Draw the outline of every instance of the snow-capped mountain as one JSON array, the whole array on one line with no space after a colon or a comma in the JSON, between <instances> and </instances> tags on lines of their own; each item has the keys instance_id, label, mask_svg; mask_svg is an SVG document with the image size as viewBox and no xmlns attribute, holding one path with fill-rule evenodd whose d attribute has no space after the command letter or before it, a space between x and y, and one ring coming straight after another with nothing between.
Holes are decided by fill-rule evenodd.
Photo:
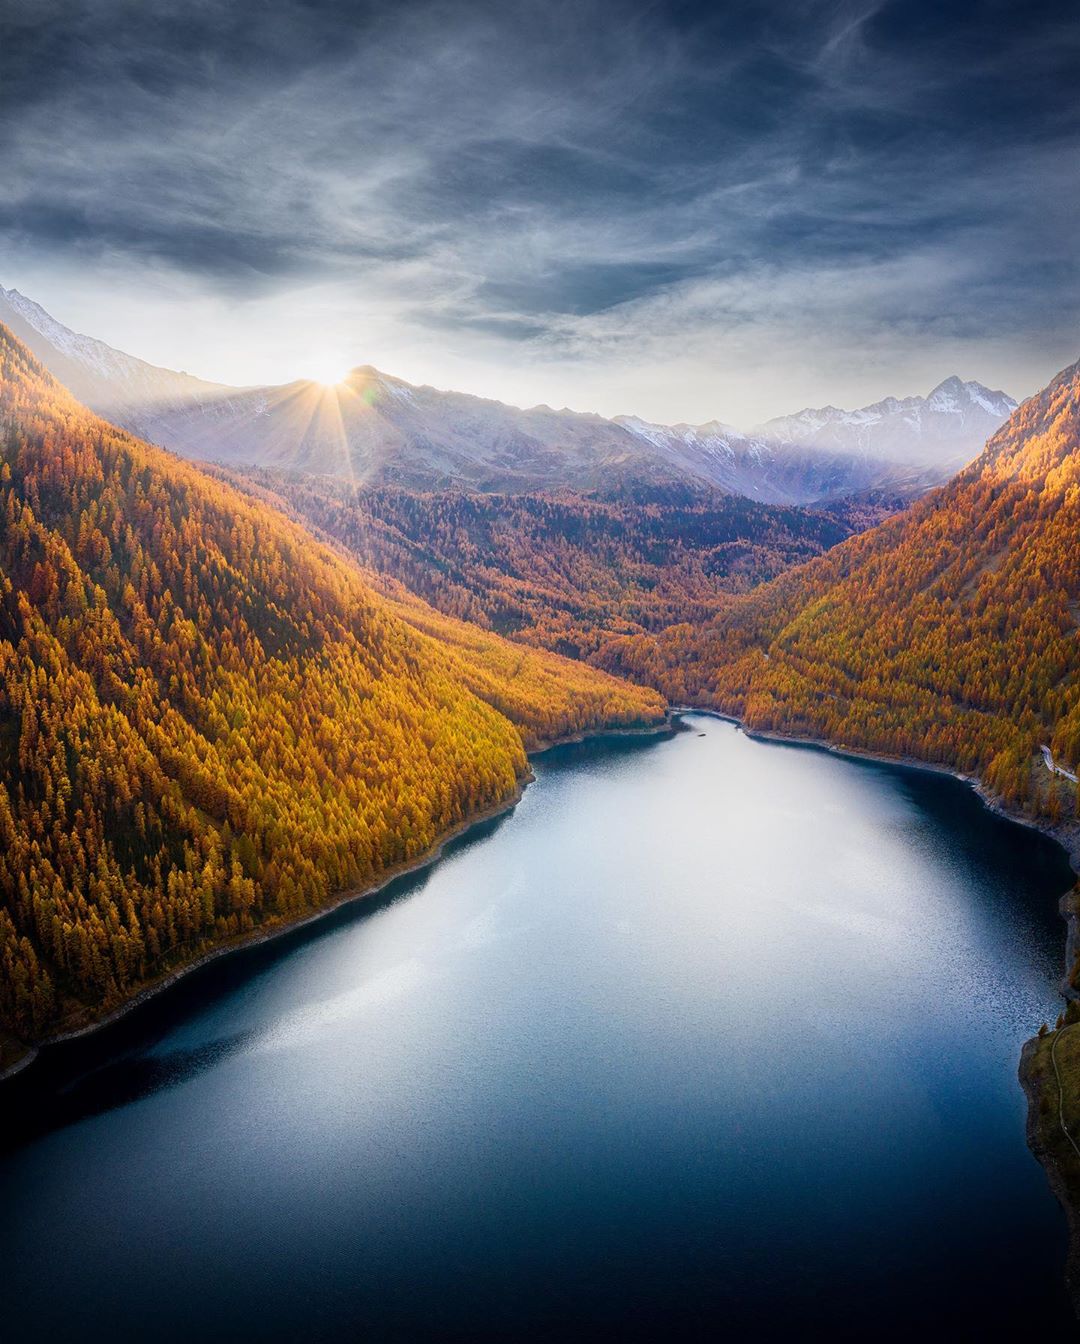
<instances>
[{"instance_id":1,"label":"snow-capped mountain","mask_svg":"<svg viewBox=\"0 0 1080 1344\"><path fill-rule=\"evenodd\" d=\"M920 460L890 459L871 452L830 445L827 440L817 445L772 439L758 433L745 434L717 421L698 426L683 425L665 426L630 417L619 417L618 424L653 446L681 471L706 480L725 491L768 503L783 504L823 503L870 491L886 491L895 496L912 497L944 481L957 468Z\"/></svg>"},{"instance_id":2,"label":"snow-capped mountain","mask_svg":"<svg viewBox=\"0 0 1080 1344\"><path fill-rule=\"evenodd\" d=\"M828 407L774 420L747 435L716 420L703 425L656 425L634 417L606 418L543 406L523 409L466 394L415 386L368 366L358 367L335 389L303 380L280 386L234 388L158 367L67 328L18 291L0 289L0 320L10 327L58 379L94 410L144 438L194 459L295 470L430 489L452 486L491 491L640 489L677 483L717 488L767 503L806 504L879 489L912 495L941 482L972 457L1016 405L1009 397L976 384L949 378L925 398L889 399L854 412Z\"/></svg>"},{"instance_id":3,"label":"snow-capped mountain","mask_svg":"<svg viewBox=\"0 0 1080 1344\"><path fill-rule=\"evenodd\" d=\"M0 288L0 320L81 400L103 414L120 407L156 402L176 402L233 390L178 372L156 366L122 352L97 339L70 330L17 290Z\"/></svg>"},{"instance_id":4,"label":"snow-capped mountain","mask_svg":"<svg viewBox=\"0 0 1080 1344\"><path fill-rule=\"evenodd\" d=\"M957 468L976 456L985 441L1016 408L1017 402L1001 391L992 391L981 384L951 376L924 397L889 398L856 410L843 410L829 406L767 421L752 432L776 443L804 445L871 454L894 461L931 463L939 461Z\"/></svg>"}]
</instances>

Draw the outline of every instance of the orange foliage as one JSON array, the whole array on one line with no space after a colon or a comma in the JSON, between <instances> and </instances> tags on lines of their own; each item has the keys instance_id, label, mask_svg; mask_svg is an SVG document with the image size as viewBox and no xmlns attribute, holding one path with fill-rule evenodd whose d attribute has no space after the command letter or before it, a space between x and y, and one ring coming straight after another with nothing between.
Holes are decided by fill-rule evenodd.
<instances>
[{"instance_id":1,"label":"orange foliage","mask_svg":"<svg viewBox=\"0 0 1080 1344\"><path fill-rule=\"evenodd\" d=\"M979 458L948 485L888 522L736 602L706 629L678 626L656 636L639 636L611 642L598 655L603 666L662 688L671 699L721 708L759 729L823 737L841 744L945 764L979 776L1000 798L1051 817L1074 805L1074 790L1045 771L1038 748L1044 743L1075 774L1080 747L1080 364L1020 407Z\"/></svg>"},{"instance_id":2,"label":"orange foliage","mask_svg":"<svg viewBox=\"0 0 1080 1344\"><path fill-rule=\"evenodd\" d=\"M663 718L660 697L597 673L468 632L412 603L409 625L343 560L271 508L104 423L80 406L0 326L0 1023L28 1038L122 1003L142 984L221 941L316 908L335 890L359 886L424 853L450 828L513 797L527 769L525 745L602 725L655 723Z\"/></svg>"},{"instance_id":3,"label":"orange foliage","mask_svg":"<svg viewBox=\"0 0 1080 1344\"><path fill-rule=\"evenodd\" d=\"M660 630L678 621L705 622L725 608L732 597L818 554L850 534L865 516L883 517L886 504L832 512L773 505L681 486L656 486L642 499L610 499L575 493L483 494L452 490L428 494L385 486L355 486L327 478L254 470L228 478L285 507L317 533L334 540L376 574L390 576L440 610L532 646L548 648L573 657L588 658L608 636Z\"/></svg>"}]
</instances>

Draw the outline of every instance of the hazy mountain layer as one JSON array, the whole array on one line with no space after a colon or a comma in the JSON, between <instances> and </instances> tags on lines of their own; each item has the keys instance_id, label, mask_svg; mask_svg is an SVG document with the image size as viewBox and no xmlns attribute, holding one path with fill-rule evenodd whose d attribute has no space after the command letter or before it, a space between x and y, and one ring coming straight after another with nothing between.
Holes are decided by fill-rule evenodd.
<instances>
[{"instance_id":1,"label":"hazy mountain layer","mask_svg":"<svg viewBox=\"0 0 1080 1344\"><path fill-rule=\"evenodd\" d=\"M980 445L1016 410L1017 402L1004 393L952 376L938 385L926 397L890 398L851 412L831 407L805 410L797 414L770 420L754 432L775 443L839 449L904 463L921 460L965 465Z\"/></svg>"},{"instance_id":2,"label":"hazy mountain layer","mask_svg":"<svg viewBox=\"0 0 1080 1344\"><path fill-rule=\"evenodd\" d=\"M161 369L70 331L18 292L0 290L0 314L57 377L101 413L141 436L191 458L333 475L346 480L433 490L457 485L480 491L574 490L634 495L677 481L703 484L771 504L811 503L882 488L911 497L942 481L973 456L1015 403L976 384L949 378L926 398L892 399L858 411L807 411L777 420L748 435L721 424L660 426L629 417L611 419L543 406L523 409L464 394L414 386L365 365L334 388L302 380L279 387L232 389Z\"/></svg>"}]
</instances>

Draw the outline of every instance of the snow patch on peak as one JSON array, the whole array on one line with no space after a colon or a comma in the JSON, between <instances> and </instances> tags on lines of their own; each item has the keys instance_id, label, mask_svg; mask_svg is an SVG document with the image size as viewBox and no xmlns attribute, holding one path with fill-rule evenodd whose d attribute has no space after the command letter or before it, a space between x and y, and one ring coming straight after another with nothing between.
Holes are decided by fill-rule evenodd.
<instances>
[{"instance_id":1,"label":"snow patch on peak","mask_svg":"<svg viewBox=\"0 0 1080 1344\"><path fill-rule=\"evenodd\" d=\"M618 416L615 422L632 434L656 447L667 447L674 436L674 432L670 427L658 425L633 416Z\"/></svg>"},{"instance_id":2,"label":"snow patch on peak","mask_svg":"<svg viewBox=\"0 0 1080 1344\"><path fill-rule=\"evenodd\" d=\"M120 369L129 368L140 361L113 349L101 341L76 333L53 318L41 307L15 289L7 290L0 288L0 297L30 326L60 352L106 376Z\"/></svg>"}]
</instances>

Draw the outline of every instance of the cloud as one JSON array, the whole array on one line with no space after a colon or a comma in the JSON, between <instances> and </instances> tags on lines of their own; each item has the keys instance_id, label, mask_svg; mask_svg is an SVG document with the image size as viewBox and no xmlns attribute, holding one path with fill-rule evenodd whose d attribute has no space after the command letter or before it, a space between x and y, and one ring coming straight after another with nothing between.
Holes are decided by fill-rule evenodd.
<instances>
[{"instance_id":1,"label":"cloud","mask_svg":"<svg viewBox=\"0 0 1080 1344\"><path fill-rule=\"evenodd\" d=\"M770 2L696 5L512 0L501 3L162 3L158 0L10 0L0 20L0 245L18 273L3 275L93 331L146 356L236 381L291 376L314 341L353 342L344 353L433 381L463 378L470 390L672 418L753 418L812 400L841 401L916 390L963 358L965 373L1022 389L1074 355L1080 284L1072 243L1080 110L1071 94L1080 23L1055 4Z\"/></svg>"}]
</instances>

